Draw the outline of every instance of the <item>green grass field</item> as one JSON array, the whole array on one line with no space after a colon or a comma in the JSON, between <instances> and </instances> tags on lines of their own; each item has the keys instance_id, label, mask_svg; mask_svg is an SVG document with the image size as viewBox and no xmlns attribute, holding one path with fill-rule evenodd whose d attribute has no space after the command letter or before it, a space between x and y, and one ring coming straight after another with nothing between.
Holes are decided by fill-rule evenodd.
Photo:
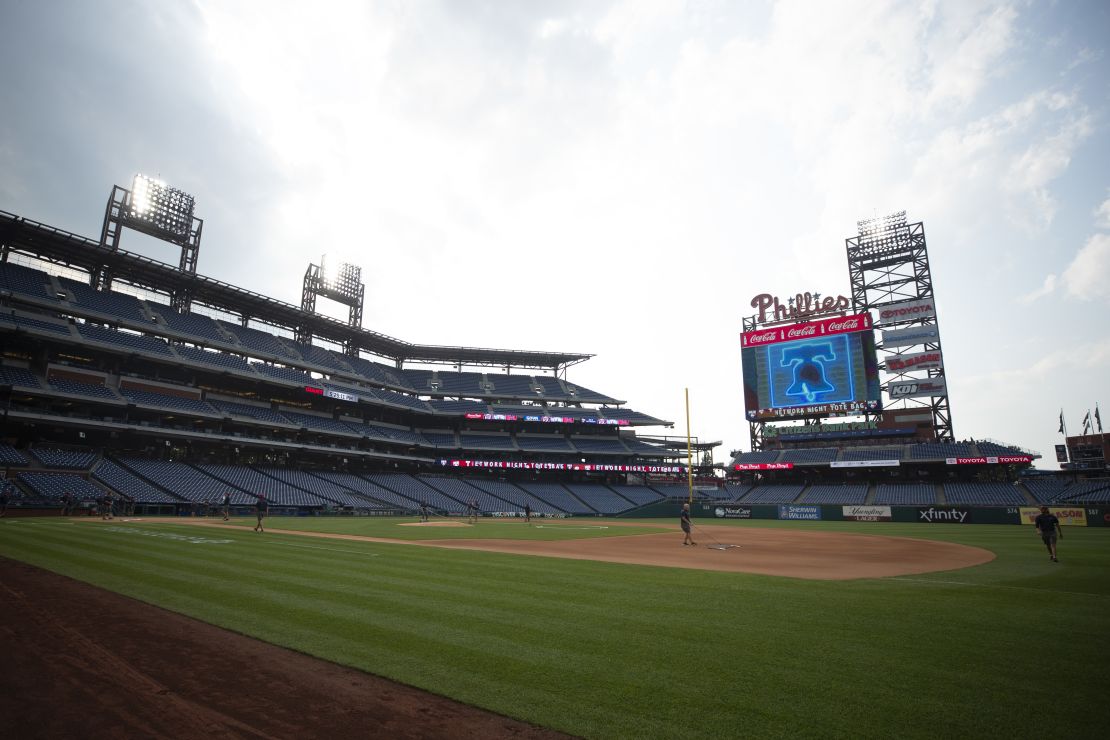
<instances>
[{"instance_id":1,"label":"green grass field","mask_svg":"<svg viewBox=\"0 0 1110 740\"><path fill-rule=\"evenodd\" d=\"M0 553L252 636L562 731L589 737L682 738L753 736L802 737L1103 737L1105 695L1110 679L1110 529L1067 528L1057 564L1051 563L1030 527L843 523L737 522L736 527L790 526L950 540L991 549L998 559L976 568L899 578L828 582L281 535L281 527L411 539L427 537L587 537L675 529L672 523L645 519L638 528L592 529L607 520L567 520L562 528L486 521L471 529L400 527L397 519L270 519L267 534L147 522L73 523L57 520L0 521Z\"/></svg>"}]
</instances>

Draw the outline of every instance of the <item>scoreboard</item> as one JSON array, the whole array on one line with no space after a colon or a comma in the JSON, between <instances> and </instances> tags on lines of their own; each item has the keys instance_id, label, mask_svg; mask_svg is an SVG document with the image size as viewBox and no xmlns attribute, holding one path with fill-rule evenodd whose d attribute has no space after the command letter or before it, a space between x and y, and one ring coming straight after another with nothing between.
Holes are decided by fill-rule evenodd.
<instances>
[{"instance_id":1,"label":"scoreboard","mask_svg":"<svg viewBox=\"0 0 1110 740\"><path fill-rule=\"evenodd\" d=\"M750 421L760 421L852 415L880 411L882 407L875 340L870 314L863 313L777 327L767 327L742 333L742 357L746 418Z\"/></svg>"}]
</instances>

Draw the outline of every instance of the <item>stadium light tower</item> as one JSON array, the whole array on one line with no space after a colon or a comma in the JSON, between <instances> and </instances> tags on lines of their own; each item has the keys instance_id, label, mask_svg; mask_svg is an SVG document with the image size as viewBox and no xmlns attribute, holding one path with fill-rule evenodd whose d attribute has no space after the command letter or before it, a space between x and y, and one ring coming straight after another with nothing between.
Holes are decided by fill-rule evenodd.
<instances>
[{"instance_id":1,"label":"stadium light tower","mask_svg":"<svg viewBox=\"0 0 1110 740\"><path fill-rule=\"evenodd\" d=\"M348 325L359 330L362 325L365 286L361 279L361 268L345 262L334 272L328 268L327 255L323 255L319 265L310 264L304 276L301 309L307 313L315 313L317 296L322 296L347 306L349 310ZM296 340L310 345L313 336L310 326L297 327ZM345 353L350 356L357 356L357 347L351 340L345 347Z\"/></svg>"},{"instance_id":2,"label":"stadium light tower","mask_svg":"<svg viewBox=\"0 0 1110 740\"><path fill-rule=\"evenodd\" d=\"M194 216L195 200L192 196L161 181L141 174L136 174L130 190L117 185L113 187L105 213L100 242L101 247L114 252L118 251L122 229L126 227L181 247L179 270L189 275L196 275L197 264L203 221ZM102 290L110 290L112 279L111 270L106 265L92 272L90 282L92 287ZM187 290L178 290L171 298L171 306L182 311L188 310L192 298Z\"/></svg>"},{"instance_id":3,"label":"stadium light tower","mask_svg":"<svg viewBox=\"0 0 1110 740\"><path fill-rule=\"evenodd\" d=\"M871 311L883 337L878 345L878 359L889 378L882 388L889 398L885 411L896 412L900 409L918 409L920 414L932 416L933 433L937 439L950 441L954 439L934 295L923 223L907 223L905 210L891 215L857 222L858 235L845 240L854 309L858 311Z\"/></svg>"}]
</instances>

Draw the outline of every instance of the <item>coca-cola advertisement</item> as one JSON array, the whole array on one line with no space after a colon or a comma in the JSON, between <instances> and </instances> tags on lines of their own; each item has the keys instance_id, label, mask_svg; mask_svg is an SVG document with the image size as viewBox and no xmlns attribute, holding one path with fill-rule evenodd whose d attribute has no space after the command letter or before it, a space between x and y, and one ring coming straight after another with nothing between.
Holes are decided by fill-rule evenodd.
<instances>
[{"instance_id":1,"label":"coca-cola advertisement","mask_svg":"<svg viewBox=\"0 0 1110 740\"><path fill-rule=\"evenodd\" d=\"M863 313L812 321L806 323L759 329L742 333L742 348L761 346L777 343L795 341L801 339L822 337L873 329L870 313Z\"/></svg>"}]
</instances>

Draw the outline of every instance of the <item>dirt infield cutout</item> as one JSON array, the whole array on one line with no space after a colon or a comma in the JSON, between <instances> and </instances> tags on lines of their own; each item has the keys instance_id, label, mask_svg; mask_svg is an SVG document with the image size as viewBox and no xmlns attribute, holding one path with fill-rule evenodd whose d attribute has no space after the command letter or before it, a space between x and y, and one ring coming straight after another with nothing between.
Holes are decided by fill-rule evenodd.
<instances>
[{"instance_id":1,"label":"dirt infield cutout","mask_svg":"<svg viewBox=\"0 0 1110 740\"><path fill-rule=\"evenodd\" d=\"M432 540L411 541L377 537L272 529L271 533L330 539L354 540L619 563L746 573L818 580L843 580L899 576L960 569L989 562L996 557L990 550L948 542L882 535L795 529L698 525L694 536L700 540L697 547L682 546L682 533L676 529L673 534L648 534L554 541L496 539ZM200 520L169 519L165 522L227 528L235 525ZM722 550L706 547L717 542L737 546ZM612 523L615 528L626 523Z\"/></svg>"}]
</instances>

